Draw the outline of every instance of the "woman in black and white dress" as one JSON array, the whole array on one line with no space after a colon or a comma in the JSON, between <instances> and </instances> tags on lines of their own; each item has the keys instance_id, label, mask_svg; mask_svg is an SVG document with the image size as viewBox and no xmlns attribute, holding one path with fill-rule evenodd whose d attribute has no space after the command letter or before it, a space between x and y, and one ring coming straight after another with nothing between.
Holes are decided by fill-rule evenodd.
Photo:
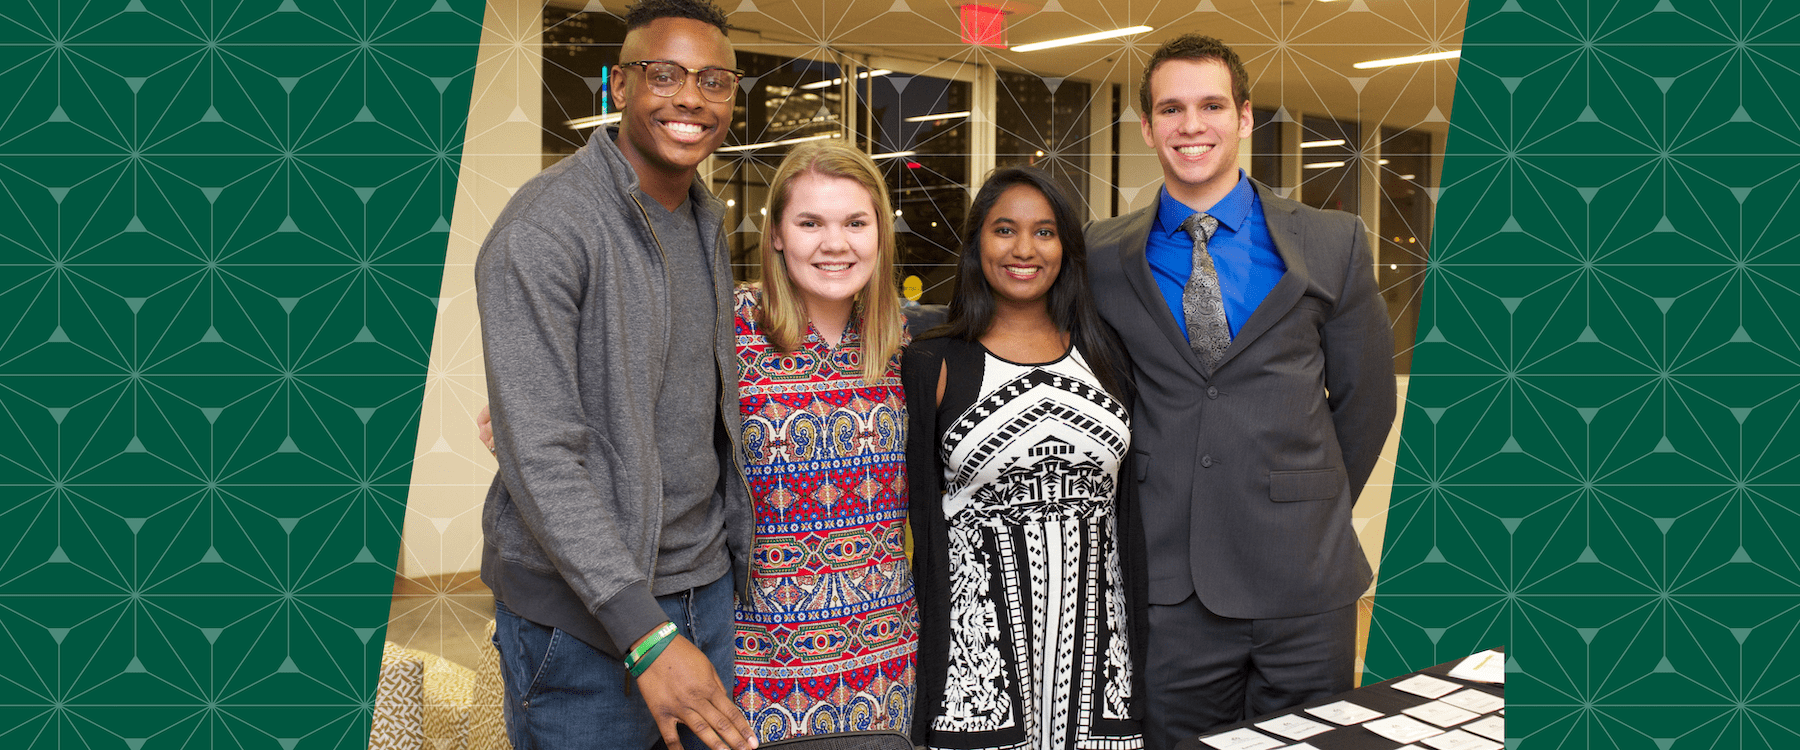
<instances>
[{"instance_id":1,"label":"woman in black and white dress","mask_svg":"<svg viewBox=\"0 0 1800 750\"><path fill-rule=\"evenodd\" d=\"M964 246L948 323L917 341L904 354L902 373L910 418L908 468L921 631L914 741L934 748L1142 748L1143 562L1133 483L1121 470L1129 453L1130 372L1116 337L1097 317L1086 281L1085 244L1073 210L1049 178L1034 168L997 170L977 194L963 231Z\"/></svg>"}]
</instances>

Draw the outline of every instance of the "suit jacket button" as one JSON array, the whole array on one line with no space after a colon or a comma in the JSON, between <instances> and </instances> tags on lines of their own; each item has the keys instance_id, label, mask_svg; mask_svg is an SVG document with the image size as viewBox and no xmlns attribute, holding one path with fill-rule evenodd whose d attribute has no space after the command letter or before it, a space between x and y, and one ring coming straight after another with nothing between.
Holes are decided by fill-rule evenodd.
<instances>
[{"instance_id":1,"label":"suit jacket button","mask_svg":"<svg viewBox=\"0 0 1800 750\"><path fill-rule=\"evenodd\" d=\"M1209 468L1213 465L1214 461L1210 455L1210 454L1203 456L1200 463L1205 468Z\"/></svg>"},{"instance_id":2,"label":"suit jacket button","mask_svg":"<svg viewBox=\"0 0 1800 750\"><path fill-rule=\"evenodd\" d=\"M1214 386L1209 386L1206 392L1208 397L1215 400L1218 396L1218 389Z\"/></svg>"}]
</instances>

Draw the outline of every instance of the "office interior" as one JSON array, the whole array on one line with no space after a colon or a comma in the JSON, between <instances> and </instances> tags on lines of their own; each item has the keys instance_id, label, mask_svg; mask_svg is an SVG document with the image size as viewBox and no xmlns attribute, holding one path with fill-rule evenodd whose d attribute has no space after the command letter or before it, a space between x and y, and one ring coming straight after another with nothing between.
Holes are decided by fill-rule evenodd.
<instances>
[{"instance_id":1,"label":"office interior","mask_svg":"<svg viewBox=\"0 0 1800 750\"><path fill-rule=\"evenodd\" d=\"M789 145L811 139L840 138L872 154L883 169L897 214L901 269L908 295L926 303L947 302L963 212L982 176L997 167L1028 164L1048 170L1091 218L1112 217L1153 203L1161 180L1159 164L1140 136L1137 90L1145 62L1161 41L1186 32L1218 36L1239 51L1251 77L1255 130L1240 152L1240 167L1287 198L1359 215L1370 230L1375 274L1395 327L1395 372L1404 399L1447 137L1463 28L1465 0L1186 0L1177 3L1098 0L966 3L953 0L725 0L739 67L745 71L726 144L702 168L703 177L730 209L727 224L736 277L753 279L767 182ZM387 639L474 668L480 664L493 600L479 581L481 507L496 464L476 438L472 417L487 400L472 271L481 240L515 189L617 118L605 96L622 37L625 0L488 0L475 78ZM1379 583L1379 562L1400 426L1397 420L1377 470L1356 506L1355 524L1378 578L1358 608L1363 635ZM1024 45L1139 27L1148 29L1039 51ZM1422 55L1438 59L1358 68L1357 64Z\"/></svg>"}]
</instances>

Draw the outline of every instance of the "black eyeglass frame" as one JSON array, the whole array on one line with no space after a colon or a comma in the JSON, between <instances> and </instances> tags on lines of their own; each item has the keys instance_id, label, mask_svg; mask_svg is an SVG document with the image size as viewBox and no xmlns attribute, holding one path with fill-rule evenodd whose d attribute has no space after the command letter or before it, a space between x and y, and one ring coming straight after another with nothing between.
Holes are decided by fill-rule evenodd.
<instances>
[{"instance_id":1,"label":"black eyeglass frame","mask_svg":"<svg viewBox=\"0 0 1800 750\"><path fill-rule=\"evenodd\" d=\"M666 94L658 91L656 86L646 81L646 85L650 86L651 93L664 98L671 98L680 93L690 80L694 81L704 99L714 103L723 103L731 101L737 90L737 85L746 74L743 70L711 66L698 69L688 68L674 61L666 60L638 60L638 61L619 63L619 68L638 67L648 78L648 69L649 65L665 64L685 72L680 82ZM709 96L707 90L698 83L699 74L709 71L720 71L732 74L734 78L728 90L726 98L716 100Z\"/></svg>"}]
</instances>

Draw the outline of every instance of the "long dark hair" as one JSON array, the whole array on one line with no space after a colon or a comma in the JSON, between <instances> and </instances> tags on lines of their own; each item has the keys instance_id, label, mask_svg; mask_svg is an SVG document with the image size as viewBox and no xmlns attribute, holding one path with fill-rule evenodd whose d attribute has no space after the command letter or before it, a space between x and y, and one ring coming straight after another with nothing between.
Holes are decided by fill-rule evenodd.
<instances>
[{"instance_id":1,"label":"long dark hair","mask_svg":"<svg viewBox=\"0 0 1800 750\"><path fill-rule=\"evenodd\" d=\"M957 268L957 281L945 324L927 333L926 337L948 337L975 342L992 326L996 304L981 263L981 244L985 222L1002 193L1014 186L1027 186L1042 194L1050 205L1062 251L1061 268L1046 297L1049 314L1059 330L1070 332L1072 342L1083 354L1104 389L1129 405L1128 384L1116 378L1124 361L1121 345L1115 333L1099 318L1088 279L1084 230L1070 201L1047 173L1032 167L1005 167L992 172L978 191L966 215L961 231L962 246Z\"/></svg>"}]
</instances>

